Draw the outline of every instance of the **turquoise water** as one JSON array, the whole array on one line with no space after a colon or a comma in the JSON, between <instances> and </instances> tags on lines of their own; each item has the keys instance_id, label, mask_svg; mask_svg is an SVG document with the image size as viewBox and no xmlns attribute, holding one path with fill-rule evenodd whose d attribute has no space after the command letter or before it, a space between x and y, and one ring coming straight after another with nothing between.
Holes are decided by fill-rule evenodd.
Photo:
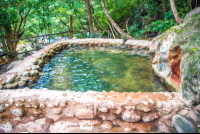
<instances>
[{"instance_id":1,"label":"turquoise water","mask_svg":"<svg viewBox=\"0 0 200 134\"><path fill-rule=\"evenodd\" d=\"M146 92L153 92L168 91L155 77L152 69L150 59L148 55L144 53L143 56L138 55L137 52L132 51L127 51L110 47L111 48L95 47L97 48L92 47L85 49L77 49L73 48L66 50L64 50L58 54L55 55L53 59L51 59L49 63L44 65L43 70L43 74L37 83L33 88L47 88L51 90L59 90L63 91L68 90L85 92L91 90L100 92L105 91L128 92L139 92L137 91Z\"/></svg>"}]
</instances>

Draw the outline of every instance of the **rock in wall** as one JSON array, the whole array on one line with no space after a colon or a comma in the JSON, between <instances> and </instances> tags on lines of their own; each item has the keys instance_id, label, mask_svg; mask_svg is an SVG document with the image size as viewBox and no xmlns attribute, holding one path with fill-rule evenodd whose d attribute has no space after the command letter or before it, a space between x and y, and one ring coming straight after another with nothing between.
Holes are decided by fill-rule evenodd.
<instances>
[{"instance_id":1,"label":"rock in wall","mask_svg":"<svg viewBox=\"0 0 200 134\"><path fill-rule=\"evenodd\" d=\"M153 64L153 68L157 76L158 76L172 89L178 92L180 92L184 100L187 105L195 105L200 103L200 15L195 15L190 19L181 24L182 25L172 27L164 33L154 39L153 40L151 45L149 49L149 52L154 54Z\"/></svg>"}]
</instances>

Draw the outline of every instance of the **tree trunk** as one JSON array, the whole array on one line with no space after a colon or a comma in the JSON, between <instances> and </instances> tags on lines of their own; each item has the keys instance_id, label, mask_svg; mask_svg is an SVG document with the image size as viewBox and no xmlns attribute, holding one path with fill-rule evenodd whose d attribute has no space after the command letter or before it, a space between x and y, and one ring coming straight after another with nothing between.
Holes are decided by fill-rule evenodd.
<instances>
[{"instance_id":1,"label":"tree trunk","mask_svg":"<svg viewBox=\"0 0 200 134\"><path fill-rule=\"evenodd\" d=\"M165 12L167 12L167 5L166 0L162 0L163 12L163 20L165 20Z\"/></svg>"},{"instance_id":2,"label":"tree trunk","mask_svg":"<svg viewBox=\"0 0 200 134\"><path fill-rule=\"evenodd\" d=\"M104 0L101 0L103 8L108 18L112 24L117 30L121 35L128 39L134 39L134 38L127 34L122 30L120 28L111 17L108 12L105 6Z\"/></svg>"},{"instance_id":3,"label":"tree trunk","mask_svg":"<svg viewBox=\"0 0 200 134\"><path fill-rule=\"evenodd\" d=\"M7 42L7 46L10 51L16 51L16 47L15 42L9 42L14 39L12 31L11 26L7 26L6 29L6 36Z\"/></svg>"},{"instance_id":4,"label":"tree trunk","mask_svg":"<svg viewBox=\"0 0 200 134\"><path fill-rule=\"evenodd\" d=\"M178 12L176 8L174 0L170 0L171 9L172 9L175 19L179 25L180 24L184 21L179 17L179 16Z\"/></svg>"},{"instance_id":5,"label":"tree trunk","mask_svg":"<svg viewBox=\"0 0 200 134\"><path fill-rule=\"evenodd\" d=\"M88 18L90 30L92 30L92 35L94 33L93 30L92 18L90 5L90 1L88 0L86 0L86 2L88 10Z\"/></svg>"},{"instance_id":6,"label":"tree trunk","mask_svg":"<svg viewBox=\"0 0 200 134\"><path fill-rule=\"evenodd\" d=\"M111 31L114 38L115 40L115 37L112 27L106 19L106 23L107 22L109 26Z\"/></svg>"}]
</instances>

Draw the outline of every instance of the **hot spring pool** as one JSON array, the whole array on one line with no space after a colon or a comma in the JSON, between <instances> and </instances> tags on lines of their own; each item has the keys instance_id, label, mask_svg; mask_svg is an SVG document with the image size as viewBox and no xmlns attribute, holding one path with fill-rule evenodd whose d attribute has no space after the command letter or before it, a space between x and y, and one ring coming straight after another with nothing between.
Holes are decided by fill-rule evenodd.
<instances>
[{"instance_id":1,"label":"hot spring pool","mask_svg":"<svg viewBox=\"0 0 200 134\"><path fill-rule=\"evenodd\" d=\"M72 48L62 51L54 56L48 63L44 65L40 78L36 85L32 85L31 88L35 88L38 89L43 88L47 88L51 90L58 90L63 91L67 90L84 92L89 91L95 91L100 92L104 91L129 92L139 92L137 91L146 92L161 92L170 91L154 76L149 55L147 54L138 55L138 53L132 50L124 50L111 47L107 48L99 47L88 47L84 49L78 49L78 47L74 48Z\"/></svg>"}]
</instances>

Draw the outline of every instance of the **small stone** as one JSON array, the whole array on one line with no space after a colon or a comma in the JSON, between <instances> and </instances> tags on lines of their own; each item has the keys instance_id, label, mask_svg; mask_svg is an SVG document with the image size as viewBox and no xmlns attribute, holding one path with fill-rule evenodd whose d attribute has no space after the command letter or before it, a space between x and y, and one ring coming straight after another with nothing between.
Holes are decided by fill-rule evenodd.
<instances>
[{"instance_id":1,"label":"small stone","mask_svg":"<svg viewBox=\"0 0 200 134\"><path fill-rule=\"evenodd\" d=\"M195 110L199 112L200 114L200 103L199 105L195 107Z\"/></svg>"},{"instance_id":2,"label":"small stone","mask_svg":"<svg viewBox=\"0 0 200 134\"><path fill-rule=\"evenodd\" d=\"M62 113L62 109L60 108L55 108L54 110L53 108L53 113L57 115L61 114Z\"/></svg>"},{"instance_id":3,"label":"small stone","mask_svg":"<svg viewBox=\"0 0 200 134\"><path fill-rule=\"evenodd\" d=\"M145 100L143 103L139 103L136 108L137 110L143 112L147 112L151 111L151 108L146 105L146 103L148 104L148 102L146 102L145 104Z\"/></svg>"},{"instance_id":4,"label":"small stone","mask_svg":"<svg viewBox=\"0 0 200 134\"><path fill-rule=\"evenodd\" d=\"M17 117L13 120L17 121L21 121L21 118L19 117Z\"/></svg>"},{"instance_id":5,"label":"small stone","mask_svg":"<svg viewBox=\"0 0 200 134\"><path fill-rule=\"evenodd\" d=\"M185 116L188 112L188 110L181 110L179 113L180 115Z\"/></svg>"},{"instance_id":6,"label":"small stone","mask_svg":"<svg viewBox=\"0 0 200 134\"><path fill-rule=\"evenodd\" d=\"M75 114L75 117L82 119L91 119L95 118L94 111L90 109L84 108L79 109Z\"/></svg>"},{"instance_id":7,"label":"small stone","mask_svg":"<svg viewBox=\"0 0 200 134\"><path fill-rule=\"evenodd\" d=\"M58 102L55 102L54 106L56 107L60 104Z\"/></svg>"},{"instance_id":8,"label":"small stone","mask_svg":"<svg viewBox=\"0 0 200 134\"><path fill-rule=\"evenodd\" d=\"M195 133L195 127L192 123L192 122L183 117L179 115L176 115L172 117L172 121L174 126L175 126L176 131L179 133Z\"/></svg>"},{"instance_id":9,"label":"small stone","mask_svg":"<svg viewBox=\"0 0 200 134\"><path fill-rule=\"evenodd\" d=\"M26 84L30 85L34 84L34 80L33 79L29 79L28 83Z\"/></svg>"},{"instance_id":10,"label":"small stone","mask_svg":"<svg viewBox=\"0 0 200 134\"><path fill-rule=\"evenodd\" d=\"M28 102L31 102L33 100L29 99L28 98Z\"/></svg>"},{"instance_id":11,"label":"small stone","mask_svg":"<svg viewBox=\"0 0 200 134\"><path fill-rule=\"evenodd\" d=\"M34 116L39 116L37 115L41 114L41 112L37 110L34 110L33 113Z\"/></svg>"},{"instance_id":12,"label":"small stone","mask_svg":"<svg viewBox=\"0 0 200 134\"><path fill-rule=\"evenodd\" d=\"M32 76L36 75L34 70L31 70L30 72L31 76Z\"/></svg>"},{"instance_id":13,"label":"small stone","mask_svg":"<svg viewBox=\"0 0 200 134\"><path fill-rule=\"evenodd\" d=\"M146 115L142 118L144 122L149 122L159 118L159 116L158 112L152 111Z\"/></svg>"},{"instance_id":14,"label":"small stone","mask_svg":"<svg viewBox=\"0 0 200 134\"><path fill-rule=\"evenodd\" d=\"M53 108L55 106L51 103L50 103L48 104L47 105L48 108Z\"/></svg>"},{"instance_id":15,"label":"small stone","mask_svg":"<svg viewBox=\"0 0 200 134\"><path fill-rule=\"evenodd\" d=\"M113 128L113 125L111 121L104 121L102 125L100 126L104 128L109 129Z\"/></svg>"},{"instance_id":16,"label":"small stone","mask_svg":"<svg viewBox=\"0 0 200 134\"><path fill-rule=\"evenodd\" d=\"M65 103L61 102L63 103L60 103L60 107L64 108L65 107Z\"/></svg>"},{"instance_id":17,"label":"small stone","mask_svg":"<svg viewBox=\"0 0 200 134\"><path fill-rule=\"evenodd\" d=\"M0 130L2 130L7 133L10 133L12 130L12 124L9 122L5 122L7 123L0 124Z\"/></svg>"},{"instance_id":18,"label":"small stone","mask_svg":"<svg viewBox=\"0 0 200 134\"><path fill-rule=\"evenodd\" d=\"M51 48L50 53L54 53L54 49L53 51Z\"/></svg>"},{"instance_id":19,"label":"small stone","mask_svg":"<svg viewBox=\"0 0 200 134\"><path fill-rule=\"evenodd\" d=\"M17 87L18 83L14 83L12 84L8 84L3 87L7 89L12 89Z\"/></svg>"},{"instance_id":20,"label":"small stone","mask_svg":"<svg viewBox=\"0 0 200 134\"><path fill-rule=\"evenodd\" d=\"M113 101L109 101L108 103L107 101L108 108L114 108L115 107L115 103Z\"/></svg>"},{"instance_id":21,"label":"small stone","mask_svg":"<svg viewBox=\"0 0 200 134\"><path fill-rule=\"evenodd\" d=\"M10 105L6 103L5 106L7 107L11 106Z\"/></svg>"},{"instance_id":22,"label":"small stone","mask_svg":"<svg viewBox=\"0 0 200 134\"><path fill-rule=\"evenodd\" d=\"M117 126L119 126L126 132L132 131L132 130L136 128L132 125L133 123L124 122L119 120L118 118L117 120L113 121L113 124Z\"/></svg>"},{"instance_id":23,"label":"small stone","mask_svg":"<svg viewBox=\"0 0 200 134\"><path fill-rule=\"evenodd\" d=\"M120 115L122 111L121 107L116 107L115 111L114 112L114 113L119 115L119 113Z\"/></svg>"},{"instance_id":24,"label":"small stone","mask_svg":"<svg viewBox=\"0 0 200 134\"><path fill-rule=\"evenodd\" d=\"M127 122L137 122L141 120L141 114L140 116L139 112L135 111L125 111L123 115L122 114L122 119Z\"/></svg>"},{"instance_id":25,"label":"small stone","mask_svg":"<svg viewBox=\"0 0 200 134\"><path fill-rule=\"evenodd\" d=\"M39 70L40 68L41 67L37 65L33 65L35 66L32 66L32 70Z\"/></svg>"},{"instance_id":26,"label":"small stone","mask_svg":"<svg viewBox=\"0 0 200 134\"><path fill-rule=\"evenodd\" d=\"M38 63L38 64L41 68L44 64L44 61L43 60L39 60Z\"/></svg>"},{"instance_id":27,"label":"small stone","mask_svg":"<svg viewBox=\"0 0 200 134\"><path fill-rule=\"evenodd\" d=\"M30 77L31 75L31 73L27 71L26 70L23 74L24 77Z\"/></svg>"},{"instance_id":28,"label":"small stone","mask_svg":"<svg viewBox=\"0 0 200 134\"><path fill-rule=\"evenodd\" d=\"M38 64L38 60L35 60L33 64L36 65Z\"/></svg>"},{"instance_id":29,"label":"small stone","mask_svg":"<svg viewBox=\"0 0 200 134\"><path fill-rule=\"evenodd\" d=\"M15 76L13 75L9 76L8 76L6 81L9 85L10 84L14 83L15 79Z\"/></svg>"},{"instance_id":30,"label":"small stone","mask_svg":"<svg viewBox=\"0 0 200 134\"><path fill-rule=\"evenodd\" d=\"M30 118L32 121L36 119L34 118L36 117L32 116Z\"/></svg>"},{"instance_id":31,"label":"small stone","mask_svg":"<svg viewBox=\"0 0 200 134\"><path fill-rule=\"evenodd\" d=\"M23 98L20 100L23 102L26 100Z\"/></svg>"},{"instance_id":32,"label":"small stone","mask_svg":"<svg viewBox=\"0 0 200 134\"><path fill-rule=\"evenodd\" d=\"M46 108L46 107L44 103L40 103L40 108Z\"/></svg>"},{"instance_id":33,"label":"small stone","mask_svg":"<svg viewBox=\"0 0 200 134\"><path fill-rule=\"evenodd\" d=\"M22 76L21 81L27 82L29 79L29 77L23 77Z\"/></svg>"},{"instance_id":34,"label":"small stone","mask_svg":"<svg viewBox=\"0 0 200 134\"><path fill-rule=\"evenodd\" d=\"M39 73L39 71L38 70L34 70L35 75L38 75Z\"/></svg>"},{"instance_id":35,"label":"small stone","mask_svg":"<svg viewBox=\"0 0 200 134\"><path fill-rule=\"evenodd\" d=\"M189 117L196 122L200 122L200 114L195 110L191 110L189 113Z\"/></svg>"},{"instance_id":36,"label":"small stone","mask_svg":"<svg viewBox=\"0 0 200 134\"><path fill-rule=\"evenodd\" d=\"M51 122L52 124L52 120L51 120L47 118L41 118L43 119L39 119L34 122L29 122L25 124L21 124L23 123L17 125L18 130L19 129L23 129L24 131L24 129L30 133L45 133L50 125Z\"/></svg>"},{"instance_id":37,"label":"small stone","mask_svg":"<svg viewBox=\"0 0 200 134\"><path fill-rule=\"evenodd\" d=\"M14 115L19 117L22 116L23 116L23 112L24 112L22 108L16 108L9 111Z\"/></svg>"},{"instance_id":38,"label":"small stone","mask_svg":"<svg viewBox=\"0 0 200 134\"><path fill-rule=\"evenodd\" d=\"M71 128L78 127L79 125L79 121L81 120L74 118L69 118L67 119L55 122L55 124L50 125L49 132L52 133L60 133L69 132L70 127Z\"/></svg>"},{"instance_id":39,"label":"small stone","mask_svg":"<svg viewBox=\"0 0 200 134\"><path fill-rule=\"evenodd\" d=\"M135 110L135 106L125 106L125 109L128 111Z\"/></svg>"},{"instance_id":40,"label":"small stone","mask_svg":"<svg viewBox=\"0 0 200 134\"><path fill-rule=\"evenodd\" d=\"M105 113L106 113L110 110L106 107L99 107L99 111Z\"/></svg>"},{"instance_id":41,"label":"small stone","mask_svg":"<svg viewBox=\"0 0 200 134\"><path fill-rule=\"evenodd\" d=\"M26 84L26 82L24 81L19 81L18 84L19 87L24 87Z\"/></svg>"},{"instance_id":42,"label":"small stone","mask_svg":"<svg viewBox=\"0 0 200 134\"><path fill-rule=\"evenodd\" d=\"M98 119L96 120L81 120L79 123L79 125L83 127L88 126L94 126L101 125L102 124L102 120Z\"/></svg>"},{"instance_id":43,"label":"small stone","mask_svg":"<svg viewBox=\"0 0 200 134\"><path fill-rule=\"evenodd\" d=\"M11 105L12 105L14 101L13 100L11 97L8 101L10 104Z\"/></svg>"}]
</instances>

